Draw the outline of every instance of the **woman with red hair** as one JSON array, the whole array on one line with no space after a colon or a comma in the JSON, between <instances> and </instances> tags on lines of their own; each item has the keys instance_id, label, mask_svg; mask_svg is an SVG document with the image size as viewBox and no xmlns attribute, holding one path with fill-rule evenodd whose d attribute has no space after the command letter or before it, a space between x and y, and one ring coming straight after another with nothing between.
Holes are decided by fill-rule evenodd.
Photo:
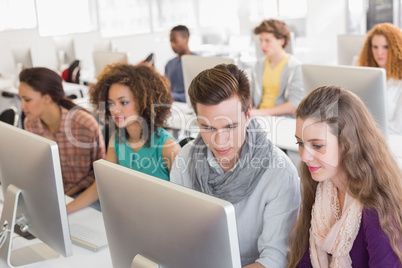
<instances>
[{"instance_id":1,"label":"woman with red hair","mask_svg":"<svg viewBox=\"0 0 402 268\"><path fill-rule=\"evenodd\" d=\"M402 135L402 33L399 28L389 23L376 24L368 33L365 42L359 55L358 64L361 66L385 68L387 76L387 90L388 101L387 105L388 123L389 134L395 134Z\"/></svg>"}]
</instances>

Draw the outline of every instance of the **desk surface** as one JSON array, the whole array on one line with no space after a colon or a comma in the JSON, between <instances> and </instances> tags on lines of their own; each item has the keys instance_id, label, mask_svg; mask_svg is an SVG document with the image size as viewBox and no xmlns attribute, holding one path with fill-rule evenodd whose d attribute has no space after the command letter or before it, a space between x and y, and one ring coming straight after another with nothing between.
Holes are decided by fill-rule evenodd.
<instances>
[{"instance_id":1,"label":"desk surface","mask_svg":"<svg viewBox=\"0 0 402 268\"><path fill-rule=\"evenodd\" d=\"M109 248L104 248L97 252L93 252L82 247L73 244L73 252L72 256L66 258L62 256L56 259L53 259L48 261L30 265L24 267L35 268L59 268L100 267L98 268L106 267L110 268L112 265L111 258L109 252ZM69 224L78 223L87 225L99 230L105 231L105 229L101 212L98 211L90 207L83 209L69 215L68 214ZM26 246L39 242L39 239L27 240L21 237L16 237L13 243L13 247L17 249ZM71 199L70 197L66 197L68 203ZM2 211L3 202L0 205ZM3 266L0 262L0 267L4 267L4 263Z\"/></svg>"}]
</instances>

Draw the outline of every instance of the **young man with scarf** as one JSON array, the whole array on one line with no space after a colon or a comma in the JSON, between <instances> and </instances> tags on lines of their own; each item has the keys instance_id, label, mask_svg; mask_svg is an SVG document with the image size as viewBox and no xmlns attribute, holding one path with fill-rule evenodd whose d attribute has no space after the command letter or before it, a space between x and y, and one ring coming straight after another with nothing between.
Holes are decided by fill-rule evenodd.
<instances>
[{"instance_id":1,"label":"young man with scarf","mask_svg":"<svg viewBox=\"0 0 402 268\"><path fill-rule=\"evenodd\" d=\"M226 65L222 64L202 72L192 81L189 91L189 96L193 107L197 115L200 133L196 139L190 142L182 149L174 162L170 176L172 182L203 192L228 201L234 205L237 223L239 244L242 266L247 268L270 267L286 267L289 248L289 236L298 215L300 203L300 189L297 170L288 157L268 140L266 130L262 129L257 120L251 117L250 87L249 82L244 72L234 65Z\"/></svg>"}]
</instances>

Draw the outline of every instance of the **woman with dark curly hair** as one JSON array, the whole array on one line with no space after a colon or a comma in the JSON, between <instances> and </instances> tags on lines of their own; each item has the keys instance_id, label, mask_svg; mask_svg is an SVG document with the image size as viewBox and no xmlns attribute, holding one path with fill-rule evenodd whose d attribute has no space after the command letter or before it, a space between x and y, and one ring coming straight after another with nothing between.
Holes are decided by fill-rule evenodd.
<instances>
[{"instance_id":1,"label":"woman with dark curly hair","mask_svg":"<svg viewBox=\"0 0 402 268\"><path fill-rule=\"evenodd\" d=\"M168 81L150 67L143 65L115 64L107 66L99 76L97 83L90 88L91 101L95 106L99 114L106 113L106 123L115 126L116 131L111 135L106 156L107 160L150 175L169 181L169 173L175 158L180 149L177 142L163 127L170 113L170 108L172 100L168 85ZM77 198L70 212L80 209L99 199L95 182L91 187Z\"/></svg>"},{"instance_id":2,"label":"woman with dark curly hair","mask_svg":"<svg viewBox=\"0 0 402 268\"><path fill-rule=\"evenodd\" d=\"M368 33L364 44L358 59L358 65L362 66L383 68L386 70L387 78L387 89L388 103L387 107L388 121L388 127L389 133L394 134L402 135L402 33L399 28L389 23L382 23L374 26Z\"/></svg>"}]
</instances>

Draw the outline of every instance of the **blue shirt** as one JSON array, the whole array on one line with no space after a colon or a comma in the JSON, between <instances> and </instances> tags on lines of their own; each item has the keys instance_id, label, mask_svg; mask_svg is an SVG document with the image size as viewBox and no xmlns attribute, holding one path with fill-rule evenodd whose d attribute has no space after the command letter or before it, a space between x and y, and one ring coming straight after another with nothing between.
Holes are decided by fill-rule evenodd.
<instances>
[{"instance_id":1,"label":"blue shirt","mask_svg":"<svg viewBox=\"0 0 402 268\"><path fill-rule=\"evenodd\" d=\"M149 148L144 145L141 149L137 151L133 151L130 145L127 141L123 143L119 142L118 134L115 136L114 145L115 150L118 161L119 164L126 167L169 181L169 171L163 160L162 152L165 142L169 139L175 139L164 129L160 127L150 136L150 144ZM159 137L156 137L158 133Z\"/></svg>"},{"instance_id":2,"label":"blue shirt","mask_svg":"<svg viewBox=\"0 0 402 268\"><path fill-rule=\"evenodd\" d=\"M181 57L177 57L168 61L168 62L165 67L165 74L169 81L171 85L171 90L172 96L175 101L182 102L186 102L185 90L184 85Z\"/></svg>"}]
</instances>

